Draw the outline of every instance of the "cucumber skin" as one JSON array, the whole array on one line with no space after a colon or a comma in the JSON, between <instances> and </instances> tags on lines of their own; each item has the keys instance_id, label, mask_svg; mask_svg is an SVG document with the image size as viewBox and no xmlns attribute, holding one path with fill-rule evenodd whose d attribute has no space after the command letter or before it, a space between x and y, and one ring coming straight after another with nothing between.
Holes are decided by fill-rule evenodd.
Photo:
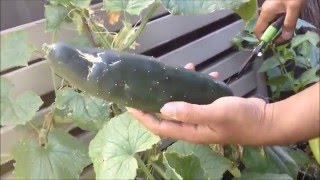
<instances>
[{"instance_id":1,"label":"cucumber skin","mask_svg":"<svg viewBox=\"0 0 320 180\"><path fill-rule=\"evenodd\" d=\"M49 62L55 73L65 79L75 87L90 94L115 103L149 112L160 112L161 107L167 102L176 101L183 101L195 104L209 104L221 97L234 95L227 85L219 81L213 80L211 76L179 67L177 68L163 64L155 58L147 56L97 48L78 48L62 43L57 43L49 46L46 58Z\"/></svg>"}]
</instances>

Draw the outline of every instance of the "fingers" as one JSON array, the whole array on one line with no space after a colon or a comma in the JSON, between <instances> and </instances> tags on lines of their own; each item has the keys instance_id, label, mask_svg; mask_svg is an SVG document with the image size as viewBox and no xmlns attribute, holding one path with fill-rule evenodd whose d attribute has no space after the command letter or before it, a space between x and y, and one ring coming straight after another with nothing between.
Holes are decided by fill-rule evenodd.
<instances>
[{"instance_id":1,"label":"fingers","mask_svg":"<svg viewBox=\"0 0 320 180\"><path fill-rule=\"evenodd\" d=\"M262 35L272 21L276 18L276 14L272 13L270 13L267 11L262 11L258 19L253 31L254 33L257 37L257 38L261 38Z\"/></svg>"},{"instance_id":2,"label":"fingers","mask_svg":"<svg viewBox=\"0 0 320 180\"><path fill-rule=\"evenodd\" d=\"M208 106L204 105L200 105L192 104L184 102L170 102L166 104L160 109L161 114L162 114L167 117L171 117L169 118L176 121L179 121L192 124L205 124L208 117L207 117L210 113Z\"/></svg>"},{"instance_id":3,"label":"fingers","mask_svg":"<svg viewBox=\"0 0 320 180\"><path fill-rule=\"evenodd\" d=\"M211 72L209 75L213 77L214 79L218 79L219 77L219 73L217 72Z\"/></svg>"},{"instance_id":4,"label":"fingers","mask_svg":"<svg viewBox=\"0 0 320 180\"><path fill-rule=\"evenodd\" d=\"M145 127L153 133L161 137L165 137L169 138L182 140L191 142L196 143L203 143L214 142L218 141L218 135L214 132L211 131L208 127L204 126L194 125L186 123L180 123L166 120L160 121L154 118L152 115L138 111L134 109L128 108L128 110L132 115L134 117L140 121Z\"/></svg>"},{"instance_id":5,"label":"fingers","mask_svg":"<svg viewBox=\"0 0 320 180\"><path fill-rule=\"evenodd\" d=\"M262 6L261 8L261 12L255 26L253 31L257 38L261 38L262 35L269 25L276 19L278 15L285 12L285 8L282 2L280 1L265 1Z\"/></svg>"},{"instance_id":6,"label":"fingers","mask_svg":"<svg viewBox=\"0 0 320 180\"><path fill-rule=\"evenodd\" d=\"M295 29L298 17L299 17L300 12L299 8L297 8L294 6L289 6L287 10L286 15L284 22L283 29L282 37L285 41L286 40L290 39L293 35L293 33Z\"/></svg>"},{"instance_id":7,"label":"fingers","mask_svg":"<svg viewBox=\"0 0 320 180\"><path fill-rule=\"evenodd\" d=\"M193 63L190 63L186 64L184 68L188 69L189 70L193 70L194 72L195 68L195 65Z\"/></svg>"}]
</instances>

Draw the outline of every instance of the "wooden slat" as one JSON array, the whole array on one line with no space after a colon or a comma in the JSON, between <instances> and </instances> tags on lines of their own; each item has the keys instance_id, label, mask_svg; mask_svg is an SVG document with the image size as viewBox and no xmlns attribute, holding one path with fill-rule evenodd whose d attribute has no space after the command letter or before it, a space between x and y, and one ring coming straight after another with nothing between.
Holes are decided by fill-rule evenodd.
<instances>
[{"instance_id":1,"label":"wooden slat","mask_svg":"<svg viewBox=\"0 0 320 180\"><path fill-rule=\"evenodd\" d=\"M48 65L46 60L45 60L17 70L4 75L2 76L10 80L14 85L13 97L16 97L27 91L32 91L38 94L38 95L42 95L52 91L53 89L53 82L49 65ZM59 77L55 76L56 78L56 84L60 84L61 80Z\"/></svg>"},{"instance_id":2,"label":"wooden slat","mask_svg":"<svg viewBox=\"0 0 320 180\"><path fill-rule=\"evenodd\" d=\"M144 30L142 35L137 39L137 43L141 45L136 48L135 52L140 53L152 48L153 48L178 37L182 35L197 29L208 24L219 20L233 13L232 11L228 10L221 10L210 14L205 15L191 16L177 16L169 15L165 17L155 20L149 24Z\"/></svg>"},{"instance_id":3,"label":"wooden slat","mask_svg":"<svg viewBox=\"0 0 320 180\"><path fill-rule=\"evenodd\" d=\"M252 71L247 74L246 74L234 82L230 84L230 87L233 91L235 96L243 96L252 90L257 87L256 78L256 72Z\"/></svg>"},{"instance_id":4,"label":"wooden slat","mask_svg":"<svg viewBox=\"0 0 320 180\"><path fill-rule=\"evenodd\" d=\"M175 66L183 66L188 63L191 62L197 65L198 64L206 60L227 49L231 47L232 45L231 41L243 26L243 21L236 21L236 22L222 28L214 32L195 41L164 55L158 58L163 62Z\"/></svg>"},{"instance_id":5,"label":"wooden slat","mask_svg":"<svg viewBox=\"0 0 320 180\"><path fill-rule=\"evenodd\" d=\"M244 62L249 56L251 52L249 51L240 51L231 54L224 58L219 60L217 58L217 62L214 62L214 64L205 68L201 72L208 74L212 72L219 72L219 80L225 80L235 74L236 74L239 69Z\"/></svg>"}]
</instances>

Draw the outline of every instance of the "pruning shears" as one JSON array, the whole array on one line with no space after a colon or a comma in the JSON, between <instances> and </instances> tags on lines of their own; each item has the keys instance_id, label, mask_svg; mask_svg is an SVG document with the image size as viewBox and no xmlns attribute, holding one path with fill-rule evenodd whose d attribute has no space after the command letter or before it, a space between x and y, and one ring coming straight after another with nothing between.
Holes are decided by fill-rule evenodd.
<instances>
[{"instance_id":1,"label":"pruning shears","mask_svg":"<svg viewBox=\"0 0 320 180\"><path fill-rule=\"evenodd\" d=\"M269 26L265 31L261 37L260 39L261 39L260 43L254 48L251 54L248 58L243 64L238 72L238 76L242 76L241 75L248 66L256 57L260 55L261 51L261 50L264 46L272 41L279 33L284 22L285 16L284 14L271 24Z\"/></svg>"}]
</instances>

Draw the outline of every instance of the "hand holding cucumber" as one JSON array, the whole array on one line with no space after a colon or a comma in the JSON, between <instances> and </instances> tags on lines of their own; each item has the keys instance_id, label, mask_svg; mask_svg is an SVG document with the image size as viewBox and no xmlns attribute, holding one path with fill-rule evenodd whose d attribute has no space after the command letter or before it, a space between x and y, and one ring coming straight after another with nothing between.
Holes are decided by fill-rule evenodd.
<instances>
[{"instance_id":1,"label":"hand holding cucumber","mask_svg":"<svg viewBox=\"0 0 320 180\"><path fill-rule=\"evenodd\" d=\"M188 141L195 143L218 143L222 144L226 143L259 145L284 145L304 140L310 139L319 135L320 127L316 125L320 123L319 112L319 82L311 87L285 100L270 104L266 104L263 100L256 98L226 97L222 97L207 105L200 105L183 102L171 102L164 105L161 109L161 113L163 117L168 117L168 120L164 120L160 121L150 114L137 110L129 108L128 111L144 125L148 129L159 136ZM186 68L191 69L193 66L189 64ZM218 73L212 73L211 76L216 76Z\"/></svg>"}]
</instances>

